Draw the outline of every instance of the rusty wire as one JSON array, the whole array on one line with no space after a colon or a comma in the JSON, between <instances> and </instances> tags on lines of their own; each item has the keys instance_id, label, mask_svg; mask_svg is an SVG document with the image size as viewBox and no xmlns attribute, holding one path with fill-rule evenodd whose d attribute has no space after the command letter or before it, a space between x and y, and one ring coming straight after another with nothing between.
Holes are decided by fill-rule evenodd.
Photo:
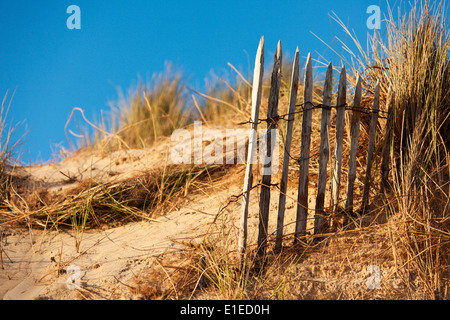
<instances>
[{"instance_id":1,"label":"rusty wire","mask_svg":"<svg viewBox=\"0 0 450 320\"><path fill-rule=\"evenodd\" d=\"M350 111L355 111L366 114L370 115L373 113L378 113L378 114L382 113L387 114L387 112L377 109L369 109L361 107L349 106L346 104L333 106L329 106L322 104L316 104L316 105L311 102L305 102L307 103L297 104L296 107L301 107L300 109L293 112L280 115L275 115L277 116L264 119L260 119L256 122L254 122L250 119L247 121L238 123L238 125L251 124L261 124L262 122L266 122L269 124L276 123L280 120L288 121L292 121L295 119L289 119L289 116L297 114L303 113L305 110L304 106L307 104L311 104L313 107L306 110L325 109L329 110L334 109L345 107L345 110ZM387 116L382 116L378 115L379 118L383 119L387 119Z\"/></svg>"}]
</instances>

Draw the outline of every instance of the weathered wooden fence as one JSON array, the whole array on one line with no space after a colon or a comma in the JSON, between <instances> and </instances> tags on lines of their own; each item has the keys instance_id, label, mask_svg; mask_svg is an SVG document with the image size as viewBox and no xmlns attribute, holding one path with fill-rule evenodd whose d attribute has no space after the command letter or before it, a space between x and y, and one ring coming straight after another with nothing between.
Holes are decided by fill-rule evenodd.
<instances>
[{"instance_id":1,"label":"weathered wooden fence","mask_svg":"<svg viewBox=\"0 0 450 320\"><path fill-rule=\"evenodd\" d=\"M345 67L341 69L338 88L337 105L331 106L332 99L333 69L331 62L328 67L324 84L322 105L313 105L313 80L311 54L307 57L304 80L304 93L302 110L296 112L299 81L299 51L297 47L292 69L288 114L284 115L282 119L287 120L284 149L284 156L279 189L279 200L276 235L275 250L281 249L282 243L290 154L295 113L302 113L301 144L299 163L299 175L297 209L294 243L306 234L308 214L308 194L312 116L312 110L319 108L323 111L321 117L319 164L316 206L314 212L314 235L323 233L325 214L324 208L327 179L327 168L330 157L330 145L329 141L331 108L336 108L335 138L331 180L331 214L333 215L338 209L342 165L345 118L346 111L351 111L350 145L345 210L351 214L354 204L354 184L356 177L356 160L360 128L361 112L370 113L371 118L362 204L363 211L368 202L371 183L371 176L380 98L380 84L376 85L372 110L361 109L362 84L359 76L356 82L353 105L352 107L347 106L347 79ZM250 193L253 188L252 164L256 153L257 142L256 133L258 123L264 120L259 119L259 112L261 101L261 90L264 71L264 37L262 37L257 52L254 71L252 99L251 130L245 176L238 244L242 259L246 250L247 236L247 222ZM271 166L272 153L271 144L271 132L277 125L280 118L278 114L278 102L281 80L282 53L281 42L278 42L272 74L267 117L267 145L265 166ZM264 254L267 246L271 179L270 173L262 176L260 199L259 198L260 214L258 240L258 254ZM390 130L386 130L382 154L382 188L386 186L389 167L389 148ZM386 127L390 129L391 90L389 90L387 101L389 110Z\"/></svg>"}]
</instances>

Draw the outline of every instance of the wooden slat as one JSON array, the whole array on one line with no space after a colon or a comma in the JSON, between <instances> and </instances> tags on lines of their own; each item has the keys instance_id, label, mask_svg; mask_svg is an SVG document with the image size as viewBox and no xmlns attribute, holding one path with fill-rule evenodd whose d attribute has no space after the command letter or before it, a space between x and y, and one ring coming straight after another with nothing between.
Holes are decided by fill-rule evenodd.
<instances>
[{"instance_id":1,"label":"wooden slat","mask_svg":"<svg viewBox=\"0 0 450 320\"><path fill-rule=\"evenodd\" d=\"M329 128L331 109L329 108L323 108L322 110L320 136L321 140L320 145L319 166L318 187L315 211L314 234L318 234L323 233L324 221L324 205L326 188L327 174L327 167L329 159ZM323 97L323 106L331 106L332 101L333 71L332 64L330 63L327 70L324 86Z\"/></svg>"},{"instance_id":2,"label":"wooden slat","mask_svg":"<svg viewBox=\"0 0 450 320\"><path fill-rule=\"evenodd\" d=\"M337 208L339 199L339 192L341 176L342 164L343 140L345 121L345 111L346 99L347 83L345 66L343 66L341 70L338 91L337 107L336 120L334 158L333 170L332 175L332 184L331 188L332 198L332 214L336 213Z\"/></svg>"},{"instance_id":3,"label":"wooden slat","mask_svg":"<svg viewBox=\"0 0 450 320\"><path fill-rule=\"evenodd\" d=\"M278 121L278 108L279 94L281 83L282 50L280 41L279 40L274 60L274 64L271 79L271 86L268 103L268 111L267 116L268 122L266 136L266 150L264 165L260 198L260 209L258 241L258 255L264 255L266 250L268 233L268 225L270 202L270 192L272 164L272 142L276 137L272 136L272 130L276 129Z\"/></svg>"},{"instance_id":4,"label":"wooden slat","mask_svg":"<svg viewBox=\"0 0 450 320\"><path fill-rule=\"evenodd\" d=\"M283 229L287 187L291 145L292 141L292 134L295 115L296 104L299 82L299 48L297 47L292 69L289 106L288 111L288 119L285 138L284 155L280 187L279 202L277 224L275 250L278 251L281 249L282 245Z\"/></svg>"},{"instance_id":5,"label":"wooden slat","mask_svg":"<svg viewBox=\"0 0 450 320\"><path fill-rule=\"evenodd\" d=\"M311 54L309 53L307 58L304 85L304 98L302 127L301 138L301 147L300 160L299 179L298 198L296 219L295 238L294 243L298 243L298 238L306 234L307 217L308 207L308 193L309 171L310 144L311 136L312 111L313 89L313 82L312 67Z\"/></svg>"},{"instance_id":6,"label":"wooden slat","mask_svg":"<svg viewBox=\"0 0 450 320\"><path fill-rule=\"evenodd\" d=\"M386 105L388 109L388 112L386 124L384 132L385 132L383 144L382 155L381 170L381 174L380 193L382 193L387 189L389 189L389 162L393 133L393 127L394 121L393 114L394 96L393 91L391 87L389 87L388 93L386 101Z\"/></svg>"},{"instance_id":7,"label":"wooden slat","mask_svg":"<svg viewBox=\"0 0 450 320\"><path fill-rule=\"evenodd\" d=\"M364 183L363 195L362 206L364 212L367 205L370 191L371 181L371 173L373 158L373 154L375 145L376 133L377 119L378 121L379 100L380 86L378 81L374 93L374 98L372 110L371 121L369 133L369 137L367 157L366 168L366 175Z\"/></svg>"},{"instance_id":8,"label":"wooden slat","mask_svg":"<svg viewBox=\"0 0 450 320\"><path fill-rule=\"evenodd\" d=\"M360 117L361 113L359 109L361 105L361 97L362 93L361 80L360 76L358 74L357 78L355 90L354 101L351 120L351 129L350 133L351 139L349 157L348 172L347 181L348 179L347 188L347 198L345 206L347 213L351 215L353 211L353 204L354 184L356 177L356 165L357 153L360 131Z\"/></svg>"},{"instance_id":9,"label":"wooden slat","mask_svg":"<svg viewBox=\"0 0 450 320\"><path fill-rule=\"evenodd\" d=\"M247 160L247 164L243 189L243 200L241 208L241 213L239 229L238 248L240 255L240 262L242 266L244 256L247 244L247 224L249 200L250 191L252 187L253 176L252 173L252 165L256 153L257 133L257 125L259 118L259 112L261 100L262 84L264 69L264 37L261 37L255 61L255 65L253 79L252 96L251 131L249 135L249 144Z\"/></svg>"}]
</instances>

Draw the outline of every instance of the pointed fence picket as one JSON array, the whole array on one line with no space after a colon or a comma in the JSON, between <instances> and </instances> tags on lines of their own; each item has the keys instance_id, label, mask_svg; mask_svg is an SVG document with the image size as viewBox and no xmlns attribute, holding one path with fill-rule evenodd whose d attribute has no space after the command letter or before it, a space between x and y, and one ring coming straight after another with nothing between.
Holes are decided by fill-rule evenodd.
<instances>
[{"instance_id":1,"label":"pointed fence picket","mask_svg":"<svg viewBox=\"0 0 450 320\"><path fill-rule=\"evenodd\" d=\"M366 174L364 184L362 206L364 212L367 206L370 189L372 176L371 175L373 159L373 153L375 145L376 133L376 128L378 119L379 105L380 85L377 83L374 94L373 109L372 108L369 136L368 150L367 157L366 170Z\"/></svg>"},{"instance_id":2,"label":"pointed fence picket","mask_svg":"<svg viewBox=\"0 0 450 320\"><path fill-rule=\"evenodd\" d=\"M298 192L297 215L295 231L296 235L294 241L295 244L300 236L304 236L306 233L308 206L308 194L309 172L310 145L311 137L312 112L313 106L313 82L312 67L311 54L309 54L307 59L304 84L304 92L303 115L301 138L301 153L299 161L300 166L299 171L299 183Z\"/></svg>"},{"instance_id":3,"label":"pointed fence picket","mask_svg":"<svg viewBox=\"0 0 450 320\"><path fill-rule=\"evenodd\" d=\"M393 106L394 104L393 91L391 87L389 88L386 101L386 105L388 108L387 119L385 129L385 135L383 141L382 157L381 168L381 176L380 193L382 193L389 188L389 161L391 149L392 140L393 136L392 134L393 130Z\"/></svg>"},{"instance_id":4,"label":"pointed fence picket","mask_svg":"<svg viewBox=\"0 0 450 320\"><path fill-rule=\"evenodd\" d=\"M316 205L314 231L315 234L319 234L323 232L325 211L324 210L327 175L327 167L329 159L329 132L331 109L329 108L323 108L322 113L320 135L321 140L319 158L319 166L318 187ZM323 105L327 106L331 106L332 96L332 92L333 70L331 62L328 67L324 86Z\"/></svg>"},{"instance_id":5,"label":"pointed fence picket","mask_svg":"<svg viewBox=\"0 0 450 320\"><path fill-rule=\"evenodd\" d=\"M281 249L282 243L284 221L284 217L286 202L286 197L288 178L288 173L290 158L290 153L294 120L298 87L299 87L299 49L297 46L292 70L289 105L287 124L285 139L284 156L283 161L282 174L280 184L280 188L278 212L276 238L275 250L279 251Z\"/></svg>"},{"instance_id":6,"label":"pointed fence picket","mask_svg":"<svg viewBox=\"0 0 450 320\"><path fill-rule=\"evenodd\" d=\"M281 42L278 42L278 44L274 60L273 70L271 80L271 87L269 97L268 105L266 143L266 151L264 163L264 167L262 181L260 199L260 215L258 241L258 252L260 255L264 254L267 240L270 199L270 190L271 180L273 144L272 143L276 137L272 136L272 130L276 129L277 125L279 92L281 84L281 77L282 55Z\"/></svg>"},{"instance_id":7,"label":"pointed fence picket","mask_svg":"<svg viewBox=\"0 0 450 320\"><path fill-rule=\"evenodd\" d=\"M335 214L338 208L339 194L342 166L343 140L344 136L345 118L347 83L345 65L341 70L338 91L335 131L335 138L334 161L332 175L332 183L331 187L332 201L332 213Z\"/></svg>"},{"instance_id":8,"label":"pointed fence picket","mask_svg":"<svg viewBox=\"0 0 450 320\"><path fill-rule=\"evenodd\" d=\"M358 144L359 140L360 128L360 117L361 113L359 109L360 109L362 89L361 84L361 79L359 75L358 75L356 83L354 99L354 109L352 110L351 125L351 133L350 131L351 139L349 157L348 171L347 180L347 198L345 207L350 215L353 213L353 207L354 203L353 198L354 187L354 183L356 179L356 164Z\"/></svg>"},{"instance_id":9,"label":"pointed fence picket","mask_svg":"<svg viewBox=\"0 0 450 320\"><path fill-rule=\"evenodd\" d=\"M238 248L240 254L239 259L242 264L245 253L247 242L247 228L248 212L250 192L252 187L253 178L252 171L252 164L256 153L257 135L257 128L259 117L259 112L261 100L262 84L264 69L264 37L261 37L255 61L254 75L253 79L252 96L251 130L249 136L249 143L247 160L247 164L243 189L243 200L241 208L241 213L239 229Z\"/></svg>"}]
</instances>

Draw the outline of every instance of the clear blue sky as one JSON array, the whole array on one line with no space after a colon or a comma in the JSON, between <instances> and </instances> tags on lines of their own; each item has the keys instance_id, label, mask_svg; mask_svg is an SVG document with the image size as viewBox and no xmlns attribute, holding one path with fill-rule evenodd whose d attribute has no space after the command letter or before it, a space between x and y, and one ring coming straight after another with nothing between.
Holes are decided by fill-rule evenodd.
<instances>
[{"instance_id":1,"label":"clear blue sky","mask_svg":"<svg viewBox=\"0 0 450 320\"><path fill-rule=\"evenodd\" d=\"M78 106L86 111L86 116L92 119L100 114L100 110L109 110L108 102L117 99L117 87L126 91L141 76L144 80L154 73L163 71L166 61L181 67L190 78L192 87L201 91L205 78L210 77L211 70L218 74L229 70L228 61L245 71L248 67L247 51L252 65L260 36L265 35L266 61L271 62L278 40L282 40L283 52L292 55L298 45L303 63L309 51L317 59L321 53L328 61L339 62L338 58L320 41L309 32L312 31L328 43L333 43L333 36L344 37L341 29L329 16L333 10L357 34L362 44L366 43L368 33L374 33L366 27L368 5L380 5L382 17L388 12L385 0L313 1L265 1L201 1L143 0L125 1L121 0L97 1L74 0L68 1L40 1L17 0L0 2L0 93L3 97L7 89L17 90L11 106L9 121L15 123L23 121L18 136L27 128L28 132L20 149L22 162L48 161L56 144L69 148L64 132L64 126L73 108ZM70 15L65 12L70 5L78 5L81 10L81 30L69 30L65 24Z\"/></svg>"}]
</instances>

